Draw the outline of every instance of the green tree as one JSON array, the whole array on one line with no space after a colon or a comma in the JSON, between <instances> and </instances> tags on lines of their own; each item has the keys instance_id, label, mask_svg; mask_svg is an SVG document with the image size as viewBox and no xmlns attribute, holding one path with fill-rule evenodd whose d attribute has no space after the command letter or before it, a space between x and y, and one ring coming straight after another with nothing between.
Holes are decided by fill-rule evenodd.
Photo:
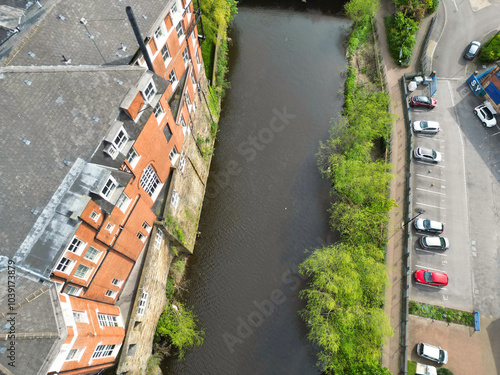
<instances>
[{"instance_id":1,"label":"green tree","mask_svg":"<svg viewBox=\"0 0 500 375\"><path fill-rule=\"evenodd\" d=\"M480 62L492 62L500 59L500 33L497 33L496 35L486 42L479 53L478 58Z\"/></svg>"},{"instance_id":2,"label":"green tree","mask_svg":"<svg viewBox=\"0 0 500 375\"><path fill-rule=\"evenodd\" d=\"M309 277L308 288L301 292L301 297L307 299L306 307L300 314L310 327L308 338L321 347L318 357L319 363L323 371L334 374L347 374L353 363L361 363L371 366L376 366L385 337L392 333L388 318L380 307L383 303L384 291L388 281L384 264L367 255L362 247L341 244L316 250L300 267L301 272Z\"/></svg>"},{"instance_id":3,"label":"green tree","mask_svg":"<svg viewBox=\"0 0 500 375\"><path fill-rule=\"evenodd\" d=\"M453 372L448 369L444 368L438 368L437 370L437 374L440 375L453 375Z\"/></svg>"},{"instance_id":4,"label":"green tree","mask_svg":"<svg viewBox=\"0 0 500 375\"><path fill-rule=\"evenodd\" d=\"M195 314L188 309L184 307L181 303L177 303L178 309L173 308L173 305L170 305L165 308L160 317L155 334L155 341L168 340L178 349L180 360L184 357L186 350L194 346L201 345L203 342L204 331L196 328L197 318Z\"/></svg>"},{"instance_id":5,"label":"green tree","mask_svg":"<svg viewBox=\"0 0 500 375\"><path fill-rule=\"evenodd\" d=\"M351 19L356 23L358 23L364 20L375 16L378 11L380 5L378 0L352 0L347 3L344 6L345 11L347 16Z\"/></svg>"}]
</instances>

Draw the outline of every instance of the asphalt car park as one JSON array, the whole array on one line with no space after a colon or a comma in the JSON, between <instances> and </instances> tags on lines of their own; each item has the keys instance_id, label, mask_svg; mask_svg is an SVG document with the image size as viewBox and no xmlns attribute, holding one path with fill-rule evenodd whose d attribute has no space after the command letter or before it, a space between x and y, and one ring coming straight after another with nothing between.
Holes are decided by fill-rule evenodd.
<instances>
[{"instance_id":1,"label":"asphalt car park","mask_svg":"<svg viewBox=\"0 0 500 375\"><path fill-rule=\"evenodd\" d=\"M449 239L449 248L440 250L424 248L419 240L424 236L433 236L437 235L418 231L412 224L411 249L411 272L421 269L447 274L449 279L448 285L443 287L412 282L410 289L410 299L422 302L464 310L472 310L472 292L469 238L468 234L467 217L466 183L464 176L464 149L460 127L455 111L455 101L454 94L447 81L438 80L437 91L433 97L439 104L432 110L419 107L411 108L412 121L434 121L440 124L440 132L433 134L413 133L412 140L413 149L419 147L434 150L441 154L441 160L436 163L413 159L411 198L413 216L420 212L418 218L429 219L444 223L444 232L440 236ZM412 95L428 95L428 87L420 85Z\"/></svg>"}]
</instances>

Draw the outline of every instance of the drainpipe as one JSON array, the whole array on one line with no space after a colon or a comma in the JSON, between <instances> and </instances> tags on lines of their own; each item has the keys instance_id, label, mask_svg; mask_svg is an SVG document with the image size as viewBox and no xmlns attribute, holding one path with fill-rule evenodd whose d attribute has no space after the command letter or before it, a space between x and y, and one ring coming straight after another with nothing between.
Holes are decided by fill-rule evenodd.
<instances>
[{"instance_id":1,"label":"drainpipe","mask_svg":"<svg viewBox=\"0 0 500 375\"><path fill-rule=\"evenodd\" d=\"M141 51L145 60L149 70L155 73L152 62L143 39L138 25L131 7L127 5L126 10L126 12L130 22L133 30Z\"/></svg>"}]
</instances>

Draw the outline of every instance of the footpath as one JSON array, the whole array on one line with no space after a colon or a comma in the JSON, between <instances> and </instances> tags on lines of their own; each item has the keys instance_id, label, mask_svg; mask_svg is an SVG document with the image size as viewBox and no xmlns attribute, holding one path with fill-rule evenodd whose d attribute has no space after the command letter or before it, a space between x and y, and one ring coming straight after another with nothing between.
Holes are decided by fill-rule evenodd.
<instances>
[{"instance_id":1,"label":"footpath","mask_svg":"<svg viewBox=\"0 0 500 375\"><path fill-rule=\"evenodd\" d=\"M405 192L405 180L407 176L406 156L407 142L407 132L404 118L400 79L405 73L419 71L421 66L420 62L422 54L426 54L428 59L432 59L434 49L444 28L446 17L443 5L438 8L438 17L433 27L427 51L420 51L424 44L434 14L426 16L422 22L416 36L416 47L412 58L408 67L404 68L395 64L389 53L384 23L384 18L395 13L395 7L392 0L382 0L380 9L376 17L376 24L378 31L380 48L383 59L383 69L385 73L391 102L391 110L396 116L393 131L391 158L390 162L394 165L392 171L394 178L391 182L390 191L390 197L399 205L391 211L389 223L386 260L390 286L387 292L385 310L389 317L394 334L382 351L382 364L394 375L400 374L402 367L402 336L404 328L401 324L403 316L402 294L406 286L403 276L403 268L406 263L403 228L406 221L405 214L406 203Z\"/></svg>"}]
</instances>

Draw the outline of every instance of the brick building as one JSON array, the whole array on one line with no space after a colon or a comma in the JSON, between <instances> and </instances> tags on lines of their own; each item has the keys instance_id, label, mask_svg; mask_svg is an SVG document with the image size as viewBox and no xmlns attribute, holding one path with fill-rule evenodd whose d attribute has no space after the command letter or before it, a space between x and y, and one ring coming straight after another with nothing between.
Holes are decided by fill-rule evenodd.
<instances>
[{"instance_id":1,"label":"brick building","mask_svg":"<svg viewBox=\"0 0 500 375\"><path fill-rule=\"evenodd\" d=\"M189 159L184 146L194 139L196 112L202 104L204 74L197 28L199 16L190 0L170 0L166 2L121 0L116 2L92 1L49 0L43 4L24 1L8 2L1 7L0 58L0 118L2 163L0 169L1 255L0 280L9 285L9 264L15 264L15 296L12 305L2 304L2 316L7 321L13 310L18 316L18 324L2 324L4 330L15 329L15 367L9 364L10 347L0 345L0 372L16 374L91 374L115 364L125 337L128 314L116 304L152 233L154 245L163 243L163 231L154 229L154 224L166 210L174 213L184 199L181 184L171 184L176 171L183 172ZM145 55L141 52L126 13L126 7L132 7L145 45ZM141 293L135 314L147 308L147 293ZM0 295L2 301L9 301L9 295ZM47 327L43 333L35 327ZM37 310L46 312L37 316Z\"/></svg>"}]
</instances>

